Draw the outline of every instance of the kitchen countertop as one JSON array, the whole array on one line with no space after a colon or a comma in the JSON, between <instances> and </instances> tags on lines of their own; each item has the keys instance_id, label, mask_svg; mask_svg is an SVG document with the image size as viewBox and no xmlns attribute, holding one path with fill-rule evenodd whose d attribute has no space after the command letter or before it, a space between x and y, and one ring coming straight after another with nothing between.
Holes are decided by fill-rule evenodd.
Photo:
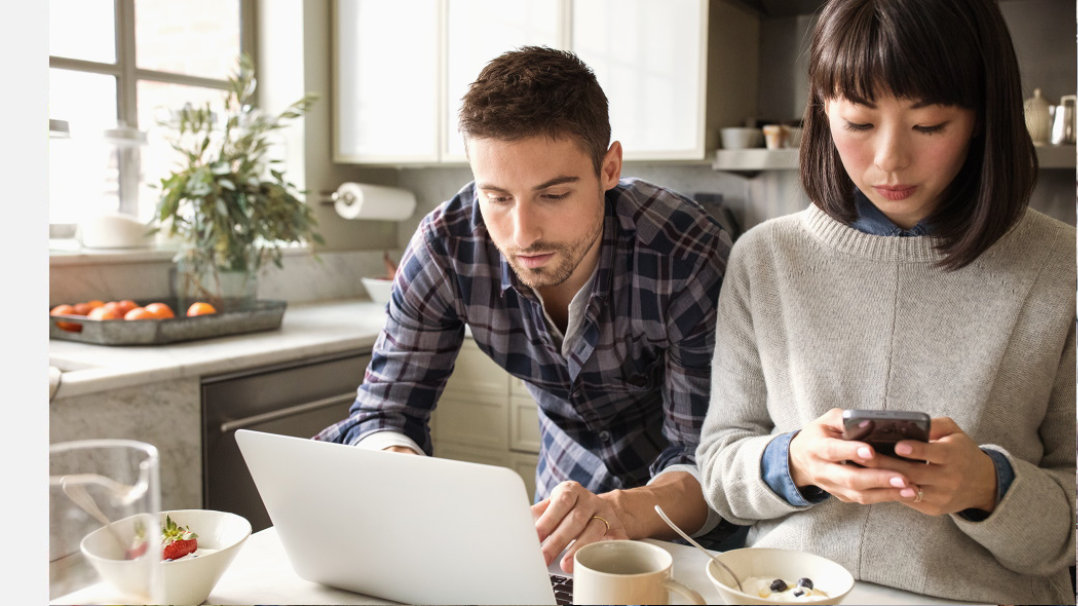
<instances>
[{"instance_id":1,"label":"kitchen countertop","mask_svg":"<svg viewBox=\"0 0 1078 606\"><path fill-rule=\"evenodd\" d=\"M391 604L396 603L325 586L300 578L293 569L273 526L250 536L212 591L206 604ZM651 539L644 540L670 551L674 559L672 577L702 594L708 604L720 604L724 601L705 573L706 557L691 546ZM843 603L851 604L961 604L966 603L926 596L866 582L858 581ZM53 601L57 604L90 604L109 603L115 596L108 586L98 583Z\"/></svg>"},{"instance_id":2,"label":"kitchen countertop","mask_svg":"<svg viewBox=\"0 0 1078 606\"><path fill-rule=\"evenodd\" d=\"M313 356L372 347L383 325L386 306L366 300L347 300L287 305L280 329L276 330L155 346L107 346L52 339L49 345L50 365L62 370L53 400L165 380L206 376L267 365Z\"/></svg>"}]
</instances>

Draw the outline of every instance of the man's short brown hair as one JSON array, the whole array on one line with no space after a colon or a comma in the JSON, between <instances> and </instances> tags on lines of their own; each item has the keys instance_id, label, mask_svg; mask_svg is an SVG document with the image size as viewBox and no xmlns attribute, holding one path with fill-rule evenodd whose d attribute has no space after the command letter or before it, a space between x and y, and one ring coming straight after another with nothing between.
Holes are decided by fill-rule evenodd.
<instances>
[{"instance_id":1,"label":"man's short brown hair","mask_svg":"<svg viewBox=\"0 0 1078 606\"><path fill-rule=\"evenodd\" d=\"M465 94L459 116L459 130L465 138L490 138L510 141L544 134L554 139L566 137L573 138L592 159L597 175L610 142L610 129L607 99L590 68L571 52L544 47L528 46L504 53L487 64Z\"/></svg>"}]
</instances>

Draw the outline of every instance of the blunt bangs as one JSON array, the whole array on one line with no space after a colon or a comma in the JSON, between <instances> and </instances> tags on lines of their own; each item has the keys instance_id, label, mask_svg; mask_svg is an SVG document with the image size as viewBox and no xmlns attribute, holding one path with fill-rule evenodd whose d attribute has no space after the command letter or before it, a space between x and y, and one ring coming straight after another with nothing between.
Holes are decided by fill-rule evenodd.
<instances>
[{"instance_id":1,"label":"blunt bangs","mask_svg":"<svg viewBox=\"0 0 1078 606\"><path fill-rule=\"evenodd\" d=\"M932 104L956 105L982 113L984 83L979 70L969 68L982 62L973 45L951 44L955 37L975 36L973 23L956 6L951 10L936 10L933 20L922 18L929 12L916 10L916 2L885 2L867 0L846 4L822 33L825 40L810 76L811 86L820 100L842 97L861 104L874 104L877 95L890 95ZM949 0L927 0L942 5L950 4Z\"/></svg>"}]
</instances>

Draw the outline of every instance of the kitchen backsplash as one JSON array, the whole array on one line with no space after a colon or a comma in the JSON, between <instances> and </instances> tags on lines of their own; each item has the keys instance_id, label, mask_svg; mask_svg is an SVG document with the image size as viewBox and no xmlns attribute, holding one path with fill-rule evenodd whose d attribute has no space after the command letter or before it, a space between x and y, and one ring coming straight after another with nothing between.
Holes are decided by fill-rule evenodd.
<instances>
[{"instance_id":1,"label":"kitchen backsplash","mask_svg":"<svg viewBox=\"0 0 1078 606\"><path fill-rule=\"evenodd\" d=\"M383 250L373 251L323 252L314 257L307 252L291 251L284 255L282 270L272 265L263 269L259 279L258 298L275 299L296 303L361 298L367 295L359 279L363 276L379 276L384 274ZM123 263L94 263L91 256L53 260L50 269L50 306L93 299L110 300L125 298L138 299L163 298L170 295L172 263L169 259ZM390 250L390 255L395 260L400 258L400 250Z\"/></svg>"}]
</instances>

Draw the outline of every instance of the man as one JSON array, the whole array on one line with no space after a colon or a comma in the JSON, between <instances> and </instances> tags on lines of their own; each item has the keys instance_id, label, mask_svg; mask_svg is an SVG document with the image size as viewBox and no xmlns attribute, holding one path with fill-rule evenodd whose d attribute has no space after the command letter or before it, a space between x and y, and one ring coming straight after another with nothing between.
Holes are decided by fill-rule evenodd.
<instances>
[{"instance_id":1,"label":"man","mask_svg":"<svg viewBox=\"0 0 1078 606\"><path fill-rule=\"evenodd\" d=\"M641 181L619 181L623 157L620 142L611 143L607 101L591 70L570 53L530 46L499 56L485 67L464 98L459 118L474 181L424 218L402 258L384 326L349 418L320 432L318 439L411 453L432 453L428 420L452 367L468 326L477 345L508 372L524 381L538 404L541 441L533 514L547 564L573 542L559 564L568 573L576 548L604 538L675 537L653 510L658 503L679 526L700 536L721 522L702 499L694 455L708 402L717 299L731 240L695 202Z\"/></svg>"}]
</instances>

